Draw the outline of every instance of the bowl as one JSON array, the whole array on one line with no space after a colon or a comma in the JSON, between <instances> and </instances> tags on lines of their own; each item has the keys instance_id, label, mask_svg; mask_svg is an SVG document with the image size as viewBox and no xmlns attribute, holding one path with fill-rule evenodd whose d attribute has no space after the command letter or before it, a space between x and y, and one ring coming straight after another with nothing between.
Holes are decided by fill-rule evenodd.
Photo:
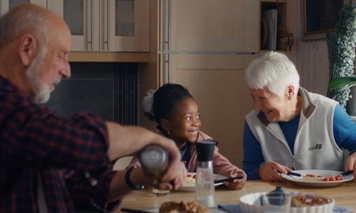
<instances>
[{"instance_id":1,"label":"bowl","mask_svg":"<svg viewBox=\"0 0 356 213\"><path fill-rule=\"evenodd\" d=\"M258 193L254 193L243 195L245 196L240 197L239 204L242 211L242 212L247 213L264 213L264 210L260 202L260 197L264 194L269 193L267 192L256 192ZM309 195L327 198L330 201L326 204L318 206L306 207L291 207L291 213L332 213L335 205L335 201L333 198L318 194L303 192L304 194ZM290 192L291 196L295 196L299 193L297 192Z\"/></svg>"}]
</instances>

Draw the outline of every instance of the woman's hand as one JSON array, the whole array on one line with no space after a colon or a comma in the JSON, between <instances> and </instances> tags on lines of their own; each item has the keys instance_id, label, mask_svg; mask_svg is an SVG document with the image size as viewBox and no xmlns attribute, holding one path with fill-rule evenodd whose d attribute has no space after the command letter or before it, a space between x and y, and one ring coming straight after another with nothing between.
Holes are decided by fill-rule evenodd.
<instances>
[{"instance_id":1,"label":"woman's hand","mask_svg":"<svg viewBox=\"0 0 356 213\"><path fill-rule=\"evenodd\" d=\"M281 173L286 174L291 171L292 171L291 169L287 167L277 163L273 161L269 161L271 162L266 162L266 163L260 166L259 171L260 178L265 181L276 181L285 182L286 180L280 175Z\"/></svg>"}]
</instances>

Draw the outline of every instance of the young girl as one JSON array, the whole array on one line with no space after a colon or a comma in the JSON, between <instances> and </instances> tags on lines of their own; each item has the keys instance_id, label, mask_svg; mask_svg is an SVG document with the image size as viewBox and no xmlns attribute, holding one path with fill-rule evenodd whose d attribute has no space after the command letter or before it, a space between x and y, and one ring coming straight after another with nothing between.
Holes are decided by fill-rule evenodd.
<instances>
[{"instance_id":1,"label":"young girl","mask_svg":"<svg viewBox=\"0 0 356 213\"><path fill-rule=\"evenodd\" d=\"M182 160L189 172L196 172L196 160L197 156L195 142L212 138L199 130L201 125L200 115L197 104L187 89L178 84L165 84L157 90L149 90L143 100L144 109L144 114L151 120L156 122L158 132L171 139L174 141L181 151ZM235 180L232 182L226 182L225 185L233 189L241 189L244 185L246 181L246 175L243 170L231 164L228 159L219 153L217 147L215 147L213 161L213 165L214 173L230 177L243 176L243 179ZM139 164L138 160L135 156L130 165Z\"/></svg>"}]
</instances>

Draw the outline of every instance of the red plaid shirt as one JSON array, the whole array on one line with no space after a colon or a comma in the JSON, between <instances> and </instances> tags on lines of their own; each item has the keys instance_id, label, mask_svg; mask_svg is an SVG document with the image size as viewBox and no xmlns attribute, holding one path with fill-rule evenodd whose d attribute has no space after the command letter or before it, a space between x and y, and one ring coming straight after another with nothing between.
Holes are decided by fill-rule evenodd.
<instances>
[{"instance_id":1,"label":"red plaid shirt","mask_svg":"<svg viewBox=\"0 0 356 213\"><path fill-rule=\"evenodd\" d=\"M97 117L86 113L80 113L68 119L62 117L42 105L38 105L20 91L18 87L0 75L0 212L38 212L37 199L37 174L40 173L43 185L48 212L74 212L78 210L84 210L97 209L101 211L111 211L119 205L120 201L109 204L106 203L110 183L115 172L106 170L109 160L107 156L108 142L107 128L104 121Z\"/></svg>"}]
</instances>

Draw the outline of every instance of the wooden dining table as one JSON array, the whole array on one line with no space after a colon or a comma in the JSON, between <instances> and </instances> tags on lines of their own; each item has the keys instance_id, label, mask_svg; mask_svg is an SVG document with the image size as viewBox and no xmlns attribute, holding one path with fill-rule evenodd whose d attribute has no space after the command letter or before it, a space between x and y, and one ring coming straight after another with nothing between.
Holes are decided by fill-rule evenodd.
<instances>
[{"instance_id":1,"label":"wooden dining table","mask_svg":"<svg viewBox=\"0 0 356 213\"><path fill-rule=\"evenodd\" d=\"M345 182L338 186L330 187L314 187L298 186L291 182L269 182L258 180L249 181L249 180L241 190L232 190L223 185L216 187L215 194L216 204L238 204L241 196L252 193L259 192L268 192L273 190L278 186L283 186L284 191L293 192L304 192L323 195L331 197L335 199L335 205L339 207L345 207L351 209L356 212L356 182L354 181ZM121 209L126 208L140 210L147 210L158 209L163 202L170 201L193 201L195 198L195 194L194 190L190 191L171 191L167 196L154 196L150 189L134 191L125 197L122 203L115 212L122 212Z\"/></svg>"}]
</instances>

